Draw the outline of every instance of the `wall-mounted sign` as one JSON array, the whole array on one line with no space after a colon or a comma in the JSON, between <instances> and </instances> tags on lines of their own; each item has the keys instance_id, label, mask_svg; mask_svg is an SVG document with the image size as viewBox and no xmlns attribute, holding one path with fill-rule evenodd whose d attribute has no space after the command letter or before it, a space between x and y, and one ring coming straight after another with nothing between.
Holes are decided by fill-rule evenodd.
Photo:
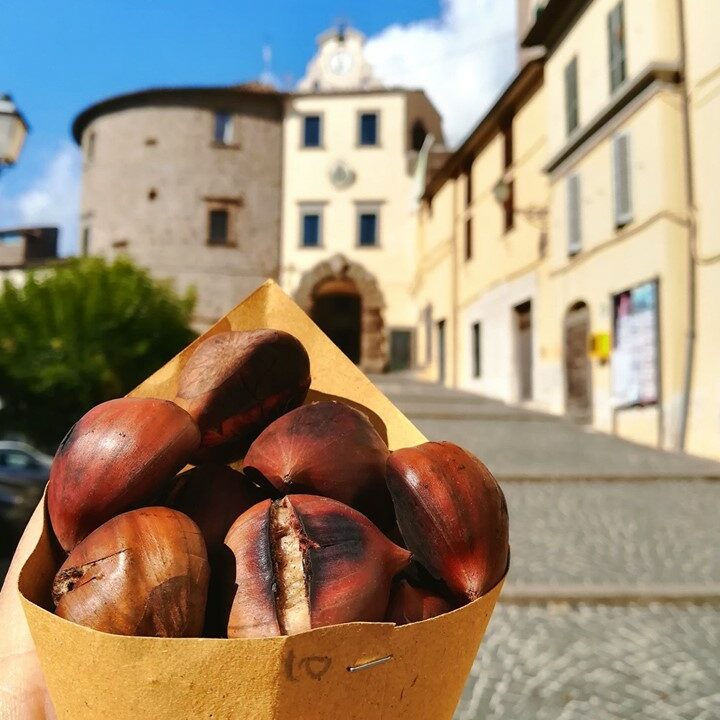
<instances>
[{"instance_id":1,"label":"wall-mounted sign","mask_svg":"<svg viewBox=\"0 0 720 720\"><path fill-rule=\"evenodd\" d=\"M653 281L613 296L614 320L613 349L611 359L613 400L616 406L646 405L656 403L659 396L658 327L658 283Z\"/></svg>"}]
</instances>

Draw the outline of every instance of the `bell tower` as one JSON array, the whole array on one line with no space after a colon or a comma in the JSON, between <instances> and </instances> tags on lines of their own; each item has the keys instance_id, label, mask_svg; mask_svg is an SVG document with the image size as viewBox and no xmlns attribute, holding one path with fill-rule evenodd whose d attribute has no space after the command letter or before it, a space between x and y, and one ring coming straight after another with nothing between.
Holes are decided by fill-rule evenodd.
<instances>
[{"instance_id":1,"label":"bell tower","mask_svg":"<svg viewBox=\"0 0 720 720\"><path fill-rule=\"evenodd\" d=\"M318 51L308 65L305 75L297 85L300 92L316 93L349 90L369 90L381 88L383 84L375 77L370 65L364 57L363 47L365 43L365 36L356 29L341 24L335 28L327 31L317 38Z\"/></svg>"}]
</instances>

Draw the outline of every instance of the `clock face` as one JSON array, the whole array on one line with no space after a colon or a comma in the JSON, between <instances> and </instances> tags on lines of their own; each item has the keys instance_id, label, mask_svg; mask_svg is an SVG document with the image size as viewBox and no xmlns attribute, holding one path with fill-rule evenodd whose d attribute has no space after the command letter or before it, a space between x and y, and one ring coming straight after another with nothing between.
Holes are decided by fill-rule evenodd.
<instances>
[{"instance_id":1,"label":"clock face","mask_svg":"<svg viewBox=\"0 0 720 720\"><path fill-rule=\"evenodd\" d=\"M347 75L351 70L353 66L353 57L348 51L337 51L330 57L328 65L331 72L337 75Z\"/></svg>"}]
</instances>

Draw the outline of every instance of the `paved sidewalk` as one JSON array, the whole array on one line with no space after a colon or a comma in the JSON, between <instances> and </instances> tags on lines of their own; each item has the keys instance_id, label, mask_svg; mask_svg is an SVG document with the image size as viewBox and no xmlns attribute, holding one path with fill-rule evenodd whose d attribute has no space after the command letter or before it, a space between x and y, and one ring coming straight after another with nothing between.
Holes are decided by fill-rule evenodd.
<instances>
[{"instance_id":1,"label":"paved sidewalk","mask_svg":"<svg viewBox=\"0 0 720 720\"><path fill-rule=\"evenodd\" d=\"M720 463L677 453L665 452L625 441L613 436L570 423L558 417L511 406L496 401L442 388L433 384L421 383L403 375L373 376L373 381L406 413L428 438L453 440L477 454L498 477L553 478L678 478L683 477L720 478Z\"/></svg>"},{"instance_id":2,"label":"paved sidewalk","mask_svg":"<svg viewBox=\"0 0 720 720\"><path fill-rule=\"evenodd\" d=\"M717 509L720 505L720 464L639 446L567 423L562 419L392 375L373 379L428 437L459 442L483 458L503 483L511 519L512 562L509 578L474 665L454 720L718 720L720 716L720 571Z\"/></svg>"}]
</instances>

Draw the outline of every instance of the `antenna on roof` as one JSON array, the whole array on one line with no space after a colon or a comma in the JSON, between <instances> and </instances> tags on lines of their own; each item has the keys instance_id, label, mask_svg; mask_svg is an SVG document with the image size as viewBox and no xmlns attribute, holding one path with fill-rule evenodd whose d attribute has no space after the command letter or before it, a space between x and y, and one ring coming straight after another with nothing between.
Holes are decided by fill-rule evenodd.
<instances>
[{"instance_id":1,"label":"antenna on roof","mask_svg":"<svg viewBox=\"0 0 720 720\"><path fill-rule=\"evenodd\" d=\"M262 49L263 70L260 78L263 83L273 85L274 83L274 77L272 71L272 46L268 43L264 43Z\"/></svg>"}]
</instances>

